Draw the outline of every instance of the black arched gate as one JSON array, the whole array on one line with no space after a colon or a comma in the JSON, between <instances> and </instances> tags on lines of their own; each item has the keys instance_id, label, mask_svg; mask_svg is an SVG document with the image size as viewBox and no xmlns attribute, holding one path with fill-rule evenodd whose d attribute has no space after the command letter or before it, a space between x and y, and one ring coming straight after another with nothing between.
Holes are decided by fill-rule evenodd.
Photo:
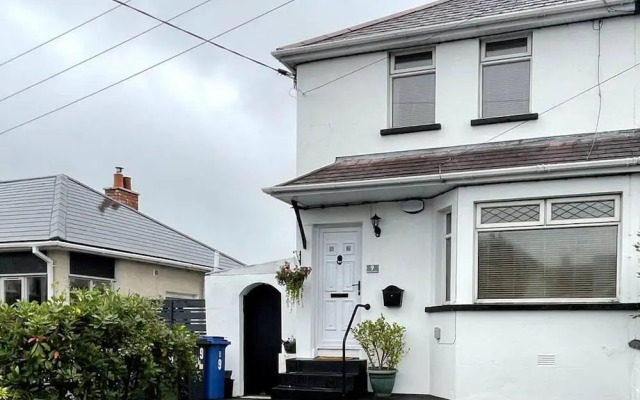
<instances>
[{"instance_id":1,"label":"black arched gate","mask_svg":"<svg viewBox=\"0 0 640 400\"><path fill-rule=\"evenodd\" d=\"M244 296L244 395L268 395L273 387L278 384L278 358L281 348L281 293L272 286L264 284L254 288Z\"/></svg>"}]
</instances>

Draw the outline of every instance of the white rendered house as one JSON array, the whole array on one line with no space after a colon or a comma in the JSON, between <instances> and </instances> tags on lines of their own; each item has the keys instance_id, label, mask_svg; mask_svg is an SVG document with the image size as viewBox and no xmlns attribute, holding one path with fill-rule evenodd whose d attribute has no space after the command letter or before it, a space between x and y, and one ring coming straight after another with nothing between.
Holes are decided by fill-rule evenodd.
<instances>
[{"instance_id":1,"label":"white rendered house","mask_svg":"<svg viewBox=\"0 0 640 400\"><path fill-rule=\"evenodd\" d=\"M640 361L628 343L640 333L637 319L640 285L636 245L640 224L640 6L632 1L554 0L445 0L276 50L273 55L297 75L297 178L263 191L293 206L299 225L298 246L303 264L314 268L305 290L305 306L296 311L297 358L339 356L342 337L355 304L371 303L371 311L360 311L356 320L382 315L407 327L408 354L400 365L395 391L447 399L640 399ZM402 307L384 307L381 290L392 284L404 290ZM348 356L362 357L357 342L347 341ZM378 238L370 221L375 214L380 217Z\"/></svg>"}]
</instances>

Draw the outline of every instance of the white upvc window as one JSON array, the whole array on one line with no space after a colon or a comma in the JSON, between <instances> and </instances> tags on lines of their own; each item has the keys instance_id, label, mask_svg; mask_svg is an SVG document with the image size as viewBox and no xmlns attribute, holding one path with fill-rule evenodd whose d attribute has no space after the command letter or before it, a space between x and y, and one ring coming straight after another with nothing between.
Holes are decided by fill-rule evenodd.
<instances>
[{"instance_id":1,"label":"white upvc window","mask_svg":"<svg viewBox=\"0 0 640 400\"><path fill-rule=\"evenodd\" d=\"M497 117L530 113L531 71L532 48L530 35L482 40L481 45L481 118Z\"/></svg>"},{"instance_id":2,"label":"white upvc window","mask_svg":"<svg viewBox=\"0 0 640 400\"><path fill-rule=\"evenodd\" d=\"M446 304L452 301L452 215L451 211L447 211L444 215L444 250L444 266L444 300Z\"/></svg>"},{"instance_id":3,"label":"white upvc window","mask_svg":"<svg viewBox=\"0 0 640 400\"><path fill-rule=\"evenodd\" d=\"M105 278L94 277L81 275L69 275L69 285L71 289L84 289L105 288L112 289L114 280Z\"/></svg>"},{"instance_id":4,"label":"white upvc window","mask_svg":"<svg viewBox=\"0 0 640 400\"><path fill-rule=\"evenodd\" d=\"M391 103L391 128L397 128L435 124L435 52L433 48L416 52L392 54L391 59L390 71Z\"/></svg>"},{"instance_id":5,"label":"white upvc window","mask_svg":"<svg viewBox=\"0 0 640 400\"><path fill-rule=\"evenodd\" d=\"M617 298L619 231L620 227L620 197L616 195L600 196L478 204L476 221L477 249L477 298L479 302L511 301L610 301Z\"/></svg>"},{"instance_id":6,"label":"white upvc window","mask_svg":"<svg viewBox=\"0 0 640 400\"><path fill-rule=\"evenodd\" d=\"M0 302L11 304L21 301L26 301L30 302L34 301L41 303L46 302L48 297L47 278L45 275L37 274L27 274L25 275L4 275L0 276Z\"/></svg>"}]
</instances>

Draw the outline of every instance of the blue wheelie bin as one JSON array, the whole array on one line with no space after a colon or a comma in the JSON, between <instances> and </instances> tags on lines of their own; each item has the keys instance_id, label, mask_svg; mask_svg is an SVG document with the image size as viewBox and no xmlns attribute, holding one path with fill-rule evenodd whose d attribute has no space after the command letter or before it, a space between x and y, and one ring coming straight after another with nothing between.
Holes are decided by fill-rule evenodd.
<instances>
[{"instance_id":1,"label":"blue wheelie bin","mask_svg":"<svg viewBox=\"0 0 640 400\"><path fill-rule=\"evenodd\" d=\"M204 336L198 339L197 344L204 350L203 397L204 400L218 400L224 398L225 368L225 349L231 343L222 337L210 336Z\"/></svg>"}]
</instances>

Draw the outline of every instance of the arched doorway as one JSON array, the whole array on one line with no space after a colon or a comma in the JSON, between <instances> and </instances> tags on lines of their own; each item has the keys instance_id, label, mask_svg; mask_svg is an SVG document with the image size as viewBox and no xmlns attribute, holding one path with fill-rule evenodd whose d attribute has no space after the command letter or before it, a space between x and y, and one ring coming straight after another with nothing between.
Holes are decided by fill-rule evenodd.
<instances>
[{"instance_id":1,"label":"arched doorway","mask_svg":"<svg viewBox=\"0 0 640 400\"><path fill-rule=\"evenodd\" d=\"M273 387L278 384L278 358L281 347L281 295L279 291L270 285L262 284L249 291L244 297L244 395L268 395Z\"/></svg>"}]
</instances>

